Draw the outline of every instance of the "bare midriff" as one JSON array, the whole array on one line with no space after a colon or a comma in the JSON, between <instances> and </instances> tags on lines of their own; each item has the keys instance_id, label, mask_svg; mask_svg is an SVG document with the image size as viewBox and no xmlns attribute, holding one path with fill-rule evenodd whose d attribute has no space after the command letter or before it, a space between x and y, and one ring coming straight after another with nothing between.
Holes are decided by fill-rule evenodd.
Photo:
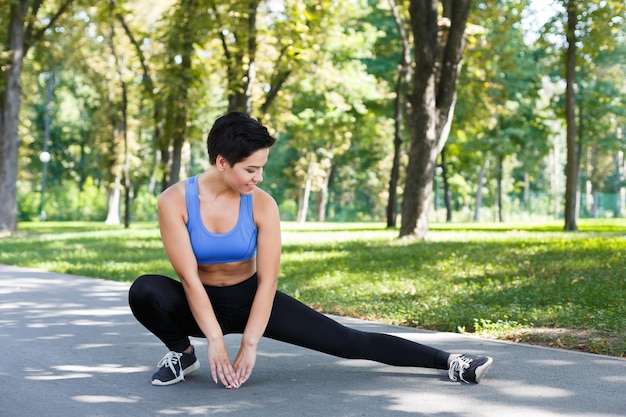
<instances>
[{"instance_id":1,"label":"bare midriff","mask_svg":"<svg viewBox=\"0 0 626 417\"><path fill-rule=\"evenodd\" d=\"M219 287L235 285L240 283L251 277L256 271L256 258L254 257L245 261L216 264L204 264L198 265L198 271L201 282L205 285Z\"/></svg>"}]
</instances>

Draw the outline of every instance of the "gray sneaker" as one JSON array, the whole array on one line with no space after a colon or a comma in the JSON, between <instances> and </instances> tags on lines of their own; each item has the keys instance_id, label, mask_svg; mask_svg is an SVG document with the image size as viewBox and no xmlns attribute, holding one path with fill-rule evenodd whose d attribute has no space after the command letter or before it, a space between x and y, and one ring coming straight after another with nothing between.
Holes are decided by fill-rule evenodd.
<instances>
[{"instance_id":1,"label":"gray sneaker","mask_svg":"<svg viewBox=\"0 0 626 417\"><path fill-rule=\"evenodd\" d=\"M199 362L196 357L193 346L190 353L182 353L171 351L166 354L159 362L157 365L159 369L152 377L151 385L161 386L165 386L174 384L184 380L186 375L188 375L199 369Z\"/></svg>"},{"instance_id":2,"label":"gray sneaker","mask_svg":"<svg viewBox=\"0 0 626 417\"><path fill-rule=\"evenodd\" d=\"M467 354L463 354L453 360L450 365L449 372L449 378L453 381L462 381L468 383L479 383L491 366L494 360L490 357L476 356Z\"/></svg>"}]
</instances>

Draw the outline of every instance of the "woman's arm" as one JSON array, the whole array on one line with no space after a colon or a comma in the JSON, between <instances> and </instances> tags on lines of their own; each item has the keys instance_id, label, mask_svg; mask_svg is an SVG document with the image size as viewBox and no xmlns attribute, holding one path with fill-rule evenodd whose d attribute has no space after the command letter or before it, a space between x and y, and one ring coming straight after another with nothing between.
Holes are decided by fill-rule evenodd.
<instances>
[{"instance_id":1,"label":"woman's arm","mask_svg":"<svg viewBox=\"0 0 626 417\"><path fill-rule=\"evenodd\" d=\"M198 274L198 264L192 249L188 232L185 224L186 214L185 188L183 182L170 187L161 194L158 201L159 223L162 241L167 255L182 284L193 315L200 328L207 339L209 348L209 360L213 379L217 384L218 376L222 383L227 386L238 385L233 368L229 359L222 332L209 299Z\"/></svg>"},{"instance_id":2,"label":"woman's arm","mask_svg":"<svg viewBox=\"0 0 626 417\"><path fill-rule=\"evenodd\" d=\"M262 190L257 189L254 194L254 217L258 229L256 262L257 266L258 288L251 309L250 315L242 337L241 347L233 365L240 385L247 381L255 364L257 346L266 329L272 309L277 283L281 251L281 239L280 222L278 208L273 198Z\"/></svg>"}]
</instances>

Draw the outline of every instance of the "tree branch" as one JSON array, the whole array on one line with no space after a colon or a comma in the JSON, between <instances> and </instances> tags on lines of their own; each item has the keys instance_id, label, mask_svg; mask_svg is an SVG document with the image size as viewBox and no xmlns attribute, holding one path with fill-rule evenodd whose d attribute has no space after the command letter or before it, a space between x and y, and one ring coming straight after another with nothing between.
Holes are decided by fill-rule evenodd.
<instances>
[{"instance_id":1,"label":"tree branch","mask_svg":"<svg viewBox=\"0 0 626 417\"><path fill-rule=\"evenodd\" d=\"M66 0L57 11L50 19L47 25L32 33L35 29L34 25L37 19L36 18L38 12L44 0L38 0L33 3L31 15L33 17L26 28L24 40L24 55L30 47L41 39L44 35L46 30L50 29L65 12L68 7L72 4L73 0Z\"/></svg>"}]
</instances>

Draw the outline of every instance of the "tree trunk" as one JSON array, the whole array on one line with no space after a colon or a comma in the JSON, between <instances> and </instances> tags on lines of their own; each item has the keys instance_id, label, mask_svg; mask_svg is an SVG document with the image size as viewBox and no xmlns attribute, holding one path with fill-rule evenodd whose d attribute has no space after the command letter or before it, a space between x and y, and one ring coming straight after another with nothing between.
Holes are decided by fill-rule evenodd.
<instances>
[{"instance_id":1,"label":"tree trunk","mask_svg":"<svg viewBox=\"0 0 626 417\"><path fill-rule=\"evenodd\" d=\"M73 0L66 0L59 4L58 10L45 19L41 19L36 16L43 2L39 1L32 3L28 0L14 0L10 7L10 16L8 24L8 45L0 44L0 49L4 49L11 57L5 68L0 73L0 83L5 84L0 87L0 232L15 232L17 228L17 179L19 147L21 143L18 133L19 116L21 100L21 74L24 60L30 47L42 38L48 29L52 27L58 19L70 5ZM33 27L45 21L45 27Z\"/></svg>"},{"instance_id":2,"label":"tree trunk","mask_svg":"<svg viewBox=\"0 0 626 417\"><path fill-rule=\"evenodd\" d=\"M626 179L626 171L625 160L623 151L618 151L616 157L616 169L618 174L617 178L618 202L618 210L615 215L615 217L621 217L624 212L626 205L626 189L623 185Z\"/></svg>"},{"instance_id":3,"label":"tree trunk","mask_svg":"<svg viewBox=\"0 0 626 417\"><path fill-rule=\"evenodd\" d=\"M403 138L402 133L404 122L404 112L410 117L410 106L407 106L406 97L406 90L411 81L412 75L410 61L410 45L408 36L394 0L388 0L392 13L402 44L402 51L398 68L398 73L396 83L394 105L394 154L388 190L389 195L386 212L388 228L395 228L397 217L397 188L399 180Z\"/></svg>"},{"instance_id":4,"label":"tree trunk","mask_svg":"<svg viewBox=\"0 0 626 417\"><path fill-rule=\"evenodd\" d=\"M567 9L567 41L566 66L566 122L567 158L566 179L565 206L565 231L576 231L578 185L579 181L578 151L577 147L575 110L576 104L574 87L575 83L576 61L576 36L575 31L577 23L577 0L568 0Z\"/></svg>"},{"instance_id":5,"label":"tree trunk","mask_svg":"<svg viewBox=\"0 0 626 417\"><path fill-rule=\"evenodd\" d=\"M397 188L399 180L401 157L402 134L401 136L402 117L398 111L398 97L396 97L395 121L394 148L393 160L388 189L388 200L386 209L387 225L388 228L396 228L397 212Z\"/></svg>"},{"instance_id":6,"label":"tree trunk","mask_svg":"<svg viewBox=\"0 0 626 417\"><path fill-rule=\"evenodd\" d=\"M477 186L475 196L475 207L473 221L478 223L480 215L479 215L482 203L482 192L484 183L485 165L483 162L480 169L477 181Z\"/></svg>"},{"instance_id":7,"label":"tree trunk","mask_svg":"<svg viewBox=\"0 0 626 417\"><path fill-rule=\"evenodd\" d=\"M427 218L435 169L437 158L447 138L456 95L455 95L464 43L464 34L470 7L471 0L443 1L443 18L439 23L437 13L439 1L434 0L428 1L412 0L410 4L411 25L413 33L415 64L413 88L409 98L413 112L409 125L411 132L411 140L403 199L400 237L413 234L420 239L425 239L428 229L428 222ZM443 33L438 41L438 29Z\"/></svg>"},{"instance_id":8,"label":"tree trunk","mask_svg":"<svg viewBox=\"0 0 626 417\"><path fill-rule=\"evenodd\" d=\"M153 109L153 123L154 121L153 138L154 143L158 148L161 141L160 135L161 129L162 100L157 97L155 86L152 77L148 60L143 52L140 42L135 38L122 13L115 11L115 16L119 21L136 52L142 68L142 84L144 88L144 94L152 99ZM151 193L154 191L156 183L156 175L161 157L160 153L157 150L155 164L148 189ZM128 173L126 171L129 167L125 166L125 173L126 194L125 199L130 201L129 190L130 182ZM129 208L126 209L125 220L129 215Z\"/></svg>"},{"instance_id":9,"label":"tree trunk","mask_svg":"<svg viewBox=\"0 0 626 417\"><path fill-rule=\"evenodd\" d=\"M152 114L152 119L154 122L154 129L152 137L156 148L154 166L148 188L148 192L152 193L156 190L157 176L160 167L163 168L163 176L161 183L163 189L170 183L169 178L169 144L166 138L162 138L161 133L163 125L162 115L163 100L159 98L151 73L148 60L142 50L141 44L135 37L123 16L120 12L116 12L115 16L122 26L131 43L134 47L140 62L143 76L141 80L144 90L145 96L150 97L153 105ZM166 161L162 165L161 161Z\"/></svg>"},{"instance_id":10,"label":"tree trunk","mask_svg":"<svg viewBox=\"0 0 626 417\"><path fill-rule=\"evenodd\" d=\"M132 186L130 176L130 150L128 132L128 101L127 86L124 80L122 78L122 118L124 150L124 158L122 172L123 170L124 190L124 227L129 229L130 221L131 189Z\"/></svg>"},{"instance_id":11,"label":"tree trunk","mask_svg":"<svg viewBox=\"0 0 626 417\"><path fill-rule=\"evenodd\" d=\"M502 202L503 202L502 193L503 169L504 156L501 154L498 156L496 170L496 196L497 218L497 222L504 222Z\"/></svg>"},{"instance_id":12,"label":"tree trunk","mask_svg":"<svg viewBox=\"0 0 626 417\"><path fill-rule=\"evenodd\" d=\"M299 188L298 195L298 199L296 219L297 223L301 223L301 224L305 222L306 218L305 210L308 210L308 204L304 200L307 189L306 184L305 187Z\"/></svg>"},{"instance_id":13,"label":"tree trunk","mask_svg":"<svg viewBox=\"0 0 626 417\"><path fill-rule=\"evenodd\" d=\"M160 137L162 138L161 142L159 146L159 155L160 153L159 161L161 169L162 174L161 181L161 190L165 190L167 188L172 184L171 177L171 161L170 150L168 145L163 143L167 140L167 133L164 128L164 134Z\"/></svg>"},{"instance_id":14,"label":"tree trunk","mask_svg":"<svg viewBox=\"0 0 626 417\"><path fill-rule=\"evenodd\" d=\"M448 171L446 155L445 146L441 153L441 170L443 186L443 190L444 202L446 209L446 222L452 222L452 205L451 201L452 199L451 192L448 179Z\"/></svg>"},{"instance_id":15,"label":"tree trunk","mask_svg":"<svg viewBox=\"0 0 626 417\"><path fill-rule=\"evenodd\" d=\"M196 40L196 32L194 25L197 13L200 8L197 1L190 1L185 3L186 10L181 14L181 24L185 27L184 34L180 40L180 48L179 53L180 63L173 62L171 75L176 82L176 89L169 89L167 103L167 113L165 117L165 127L164 136L171 138L171 151L167 154L172 159L164 162L169 163L170 173L167 186L173 185L179 181L182 164L182 149L186 139L188 115L188 96L194 77L192 71L192 57L194 53L194 44Z\"/></svg>"},{"instance_id":16,"label":"tree trunk","mask_svg":"<svg viewBox=\"0 0 626 417\"><path fill-rule=\"evenodd\" d=\"M309 158L306 176L304 186L299 193L297 220L298 223L305 223L307 214L310 195L312 186L313 164L313 159L310 155Z\"/></svg>"},{"instance_id":17,"label":"tree trunk","mask_svg":"<svg viewBox=\"0 0 626 417\"><path fill-rule=\"evenodd\" d=\"M22 0L11 7L11 13L9 25L9 49L12 53L8 68L2 80L5 84L0 92L0 232L17 232L17 188L18 150L21 142L18 133L19 114L21 94L21 74L25 52L25 42L24 25L29 4L29 0Z\"/></svg>"},{"instance_id":18,"label":"tree trunk","mask_svg":"<svg viewBox=\"0 0 626 417\"><path fill-rule=\"evenodd\" d=\"M238 111L248 114L252 114L252 88L256 80L256 64L257 36L256 19L259 0L250 0L245 11L247 18L246 33L234 32L235 42L234 47L229 45L229 43L224 32L220 34L227 64L228 92L228 111Z\"/></svg>"},{"instance_id":19,"label":"tree trunk","mask_svg":"<svg viewBox=\"0 0 626 417\"><path fill-rule=\"evenodd\" d=\"M51 104L53 91L55 80L55 74L51 72L47 74L45 83L46 89L46 102L44 116L44 125L42 153L40 156L47 153L47 158L43 160L42 172L41 189L40 218L41 222L47 220L47 214L45 210L45 198L47 178L48 164L50 158L49 149L50 136L51 114Z\"/></svg>"},{"instance_id":20,"label":"tree trunk","mask_svg":"<svg viewBox=\"0 0 626 417\"><path fill-rule=\"evenodd\" d=\"M525 170L524 173L524 183L523 202L524 206L528 211L530 208L530 176L527 170Z\"/></svg>"},{"instance_id":21,"label":"tree trunk","mask_svg":"<svg viewBox=\"0 0 626 417\"><path fill-rule=\"evenodd\" d=\"M560 216L562 191L562 186L559 175L562 170L562 167L559 161L560 148L556 142L549 154L550 176L550 180L551 208L554 218L559 218Z\"/></svg>"},{"instance_id":22,"label":"tree trunk","mask_svg":"<svg viewBox=\"0 0 626 417\"><path fill-rule=\"evenodd\" d=\"M120 225L120 202L121 198L120 183L120 179L119 175L116 175L113 182L109 185L107 195L108 199L107 210L107 214L105 224L110 225Z\"/></svg>"},{"instance_id":23,"label":"tree trunk","mask_svg":"<svg viewBox=\"0 0 626 417\"><path fill-rule=\"evenodd\" d=\"M593 189L591 181L588 178L585 182L585 209L586 213L590 213L592 212L593 200Z\"/></svg>"},{"instance_id":24,"label":"tree trunk","mask_svg":"<svg viewBox=\"0 0 626 417\"><path fill-rule=\"evenodd\" d=\"M325 176L323 180L321 188L318 194L318 205L317 222L325 222L326 218L326 214L329 196L329 187L332 170L332 163L333 162L329 161L326 167L325 172Z\"/></svg>"},{"instance_id":25,"label":"tree trunk","mask_svg":"<svg viewBox=\"0 0 626 417\"><path fill-rule=\"evenodd\" d=\"M120 132L124 152L122 166L122 176L124 183L124 225L127 229L130 224L130 193L131 189L130 172L130 150L128 142L128 89L125 80L125 65L121 61L116 51L114 22L113 9L114 5L112 1L110 4L110 16L109 20L110 28L110 48L116 64L117 73L120 82L121 96L120 111L121 109ZM116 211L119 213L119 207L115 208L109 208L109 213ZM119 197L116 202L120 203ZM116 184L118 179L116 176Z\"/></svg>"}]
</instances>

